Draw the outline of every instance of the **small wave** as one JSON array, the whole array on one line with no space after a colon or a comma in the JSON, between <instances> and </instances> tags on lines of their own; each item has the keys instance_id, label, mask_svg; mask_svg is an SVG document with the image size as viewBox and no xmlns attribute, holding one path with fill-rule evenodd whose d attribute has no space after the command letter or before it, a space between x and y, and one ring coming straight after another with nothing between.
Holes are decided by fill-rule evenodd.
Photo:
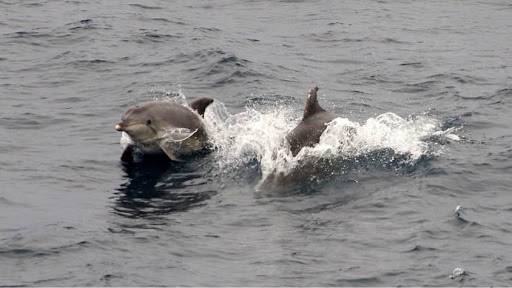
<instances>
[{"instance_id":1,"label":"small wave","mask_svg":"<svg viewBox=\"0 0 512 288\"><path fill-rule=\"evenodd\" d=\"M512 95L512 90L511 88L507 88L505 89L501 89L497 91L494 95L495 96L511 97Z\"/></svg>"},{"instance_id":2,"label":"small wave","mask_svg":"<svg viewBox=\"0 0 512 288\"><path fill-rule=\"evenodd\" d=\"M355 65L360 65L364 63L363 61L351 59L336 58L328 59L321 59L310 57L304 57L304 60L316 63L325 63L336 64Z\"/></svg>"},{"instance_id":3,"label":"small wave","mask_svg":"<svg viewBox=\"0 0 512 288\"><path fill-rule=\"evenodd\" d=\"M60 253L57 251L46 250L40 249L36 249L18 248L15 248L11 249L4 249L0 250L0 254L4 257L12 258L25 257L39 257L53 255Z\"/></svg>"},{"instance_id":4,"label":"small wave","mask_svg":"<svg viewBox=\"0 0 512 288\"><path fill-rule=\"evenodd\" d=\"M60 254L60 253L74 250L78 250L84 247L88 247L91 243L87 241L79 241L79 242L48 248L8 248L0 249L0 256L11 258L17 258L24 257L28 258L49 256L56 255Z\"/></svg>"},{"instance_id":5,"label":"small wave","mask_svg":"<svg viewBox=\"0 0 512 288\"><path fill-rule=\"evenodd\" d=\"M458 94L455 94L456 97L465 100L482 101L488 101L489 106L490 105L499 105L497 106L501 108L502 104L506 104L512 96L512 89L508 88L504 88L506 89L501 89L491 94L485 93L487 94L475 96L466 96Z\"/></svg>"},{"instance_id":6,"label":"small wave","mask_svg":"<svg viewBox=\"0 0 512 288\"><path fill-rule=\"evenodd\" d=\"M425 92L430 90L437 85L438 85L438 81L430 80L426 81L424 81L416 83L410 84L406 84L406 87L401 88L393 90L393 92L410 93L414 93Z\"/></svg>"},{"instance_id":7,"label":"small wave","mask_svg":"<svg viewBox=\"0 0 512 288\"><path fill-rule=\"evenodd\" d=\"M437 74L434 74L427 77L438 81L451 81L456 82L462 84L484 84L488 81L487 80L483 78L470 75L461 74L457 73L441 73Z\"/></svg>"},{"instance_id":8,"label":"small wave","mask_svg":"<svg viewBox=\"0 0 512 288\"><path fill-rule=\"evenodd\" d=\"M67 26L71 27L68 29L70 30L84 30L97 28L92 19L83 19L79 21L67 24Z\"/></svg>"},{"instance_id":9,"label":"small wave","mask_svg":"<svg viewBox=\"0 0 512 288\"><path fill-rule=\"evenodd\" d=\"M373 276L375 277L367 276L363 276L359 277L349 278L344 278L336 281L335 287L336 286L368 286L366 287L373 286L380 286L382 285L382 281L379 277Z\"/></svg>"},{"instance_id":10,"label":"small wave","mask_svg":"<svg viewBox=\"0 0 512 288\"><path fill-rule=\"evenodd\" d=\"M161 7L157 6L153 6L145 5L137 3L133 3L135 4L129 4L129 6L130 6L138 8L151 10L155 10L164 9Z\"/></svg>"},{"instance_id":11,"label":"small wave","mask_svg":"<svg viewBox=\"0 0 512 288\"><path fill-rule=\"evenodd\" d=\"M364 80L363 82L357 83L357 85L361 85L376 84L384 83L395 84L400 84L403 82L399 81L398 81L388 76L383 75L379 74L381 75L374 75L364 76L360 79Z\"/></svg>"},{"instance_id":12,"label":"small wave","mask_svg":"<svg viewBox=\"0 0 512 288\"><path fill-rule=\"evenodd\" d=\"M111 63L115 63L115 62L107 60L99 59L94 59L90 60L77 60L72 63L83 64L96 64Z\"/></svg>"},{"instance_id":13,"label":"small wave","mask_svg":"<svg viewBox=\"0 0 512 288\"><path fill-rule=\"evenodd\" d=\"M457 73L440 73L438 74L434 74L426 77L421 81L413 83L395 83L401 86L400 88L392 90L393 92L406 93L411 93L432 92L434 95L445 94L449 91L453 91L453 89L459 88L465 85L486 85L487 81L486 79L474 76ZM461 96L459 91L454 91L454 96L463 99L468 99L479 100L484 98L483 96L473 97ZM413 62L409 63L402 63L401 66L408 66L416 68L421 68L424 66L419 62Z\"/></svg>"},{"instance_id":14,"label":"small wave","mask_svg":"<svg viewBox=\"0 0 512 288\"><path fill-rule=\"evenodd\" d=\"M404 251L408 253L413 252L417 253L418 252L434 251L438 251L439 249L432 247L425 246L421 245L416 245L411 249Z\"/></svg>"},{"instance_id":15,"label":"small wave","mask_svg":"<svg viewBox=\"0 0 512 288\"><path fill-rule=\"evenodd\" d=\"M218 78L213 81L210 86L213 87L221 87L226 85L227 84L234 83L241 79L243 79L261 76L263 75L259 73L252 71L235 71L228 75Z\"/></svg>"},{"instance_id":16,"label":"small wave","mask_svg":"<svg viewBox=\"0 0 512 288\"><path fill-rule=\"evenodd\" d=\"M206 76L218 74L223 72L230 69L228 68L231 67L240 67L245 68L251 62L249 61L238 57L234 55L224 55L224 56L219 59L218 59L211 64L206 70L203 74L207 75ZM233 72L233 73L240 72L242 72L238 70Z\"/></svg>"},{"instance_id":17,"label":"small wave","mask_svg":"<svg viewBox=\"0 0 512 288\"><path fill-rule=\"evenodd\" d=\"M187 23L183 21L177 20L171 20L167 18L161 17L155 17L151 18L141 18L144 20L148 20L160 22L170 23L180 25L187 25Z\"/></svg>"},{"instance_id":18,"label":"small wave","mask_svg":"<svg viewBox=\"0 0 512 288\"><path fill-rule=\"evenodd\" d=\"M351 43L356 43L360 42L369 41L369 38L345 38L341 39L342 42Z\"/></svg>"},{"instance_id":19,"label":"small wave","mask_svg":"<svg viewBox=\"0 0 512 288\"><path fill-rule=\"evenodd\" d=\"M154 32L146 32L145 34L144 32L144 37L150 39L164 39L177 38L179 37L174 35L168 34L162 34Z\"/></svg>"},{"instance_id":20,"label":"small wave","mask_svg":"<svg viewBox=\"0 0 512 288\"><path fill-rule=\"evenodd\" d=\"M217 59L220 57L224 57L227 53L220 49L206 49L198 51L191 53L180 53L176 55L160 61L154 62L147 62L140 65L145 66L162 66L174 64L179 63L190 63L188 69L189 72L199 71L204 68L204 65L209 65L212 59Z\"/></svg>"},{"instance_id":21,"label":"small wave","mask_svg":"<svg viewBox=\"0 0 512 288\"><path fill-rule=\"evenodd\" d=\"M339 31L337 31L329 30L324 32L318 33L313 33L305 35L303 36L305 36L316 42L334 43L339 42L345 42L345 39L344 39L338 37L340 33Z\"/></svg>"},{"instance_id":22,"label":"small wave","mask_svg":"<svg viewBox=\"0 0 512 288\"><path fill-rule=\"evenodd\" d=\"M55 103L74 103L83 102L87 100L83 97L71 96L69 97L57 98L52 101Z\"/></svg>"},{"instance_id":23,"label":"small wave","mask_svg":"<svg viewBox=\"0 0 512 288\"><path fill-rule=\"evenodd\" d=\"M488 98L494 101L490 104L492 105L497 104L501 104L510 103L510 99L512 98L512 89L510 88L504 88L506 89L501 89L497 91Z\"/></svg>"},{"instance_id":24,"label":"small wave","mask_svg":"<svg viewBox=\"0 0 512 288\"><path fill-rule=\"evenodd\" d=\"M9 38L38 38L49 37L52 35L47 33L43 33L32 31L17 31L19 32L15 32L4 35L7 36Z\"/></svg>"},{"instance_id":25,"label":"small wave","mask_svg":"<svg viewBox=\"0 0 512 288\"><path fill-rule=\"evenodd\" d=\"M182 37L178 35L164 34L153 32L147 32L142 35L142 36L143 37L136 42L143 43L144 43L148 41L153 42L165 42L172 39L176 39Z\"/></svg>"},{"instance_id":26,"label":"small wave","mask_svg":"<svg viewBox=\"0 0 512 288\"><path fill-rule=\"evenodd\" d=\"M373 39L369 37L355 38L343 37L345 38L338 37L340 33L336 31L331 30L321 33L313 33L308 36L315 41L326 42L334 42L353 43L368 42L372 42L388 44L411 44L408 42L392 38Z\"/></svg>"},{"instance_id":27,"label":"small wave","mask_svg":"<svg viewBox=\"0 0 512 288\"><path fill-rule=\"evenodd\" d=\"M9 207L13 206L24 207L29 207L31 206L24 203L15 202L8 199L4 197L0 197L0 206Z\"/></svg>"},{"instance_id":28,"label":"small wave","mask_svg":"<svg viewBox=\"0 0 512 288\"><path fill-rule=\"evenodd\" d=\"M113 64L117 63L114 61L102 59L83 59L79 60L74 60L66 63L69 65L71 65L79 69L84 69L88 70L90 69L96 71L109 71L114 68L112 68L112 64Z\"/></svg>"},{"instance_id":29,"label":"small wave","mask_svg":"<svg viewBox=\"0 0 512 288\"><path fill-rule=\"evenodd\" d=\"M206 49L190 54L178 56L174 59L178 59L182 62L190 62L188 70L194 74L193 79L197 80L198 82L205 83L210 87L216 87L223 86L228 83L232 83L241 81L245 82L256 81L260 81L260 79L268 76L261 73L254 69L252 62L231 53L216 49Z\"/></svg>"},{"instance_id":30,"label":"small wave","mask_svg":"<svg viewBox=\"0 0 512 288\"><path fill-rule=\"evenodd\" d=\"M129 38L124 39L121 41L126 42L133 42L141 44L144 44L149 42L158 43L162 43L167 42L173 39L178 39L182 37L182 36L178 34L176 35L174 34L160 33L156 30L152 30L140 29L141 32L134 35Z\"/></svg>"},{"instance_id":31,"label":"small wave","mask_svg":"<svg viewBox=\"0 0 512 288\"><path fill-rule=\"evenodd\" d=\"M386 38L385 38L379 41L379 42L392 44L410 44L409 42L400 40L393 38L388 38L390 37Z\"/></svg>"},{"instance_id":32,"label":"small wave","mask_svg":"<svg viewBox=\"0 0 512 288\"><path fill-rule=\"evenodd\" d=\"M400 66L406 66L416 68L423 68L424 66L425 65L421 62L403 62L405 63L401 63Z\"/></svg>"},{"instance_id":33,"label":"small wave","mask_svg":"<svg viewBox=\"0 0 512 288\"><path fill-rule=\"evenodd\" d=\"M67 122L69 120L58 118L54 118L49 116L41 115L30 113L25 113L19 117L6 117L0 118L0 122L5 128L10 129L41 129L53 125Z\"/></svg>"},{"instance_id":34,"label":"small wave","mask_svg":"<svg viewBox=\"0 0 512 288\"><path fill-rule=\"evenodd\" d=\"M194 28L194 30L206 33L217 32L221 32L222 30L218 28L212 27L196 27L198 28Z\"/></svg>"},{"instance_id":35,"label":"small wave","mask_svg":"<svg viewBox=\"0 0 512 288\"><path fill-rule=\"evenodd\" d=\"M7 41L12 43L51 48L55 45L69 45L72 43L78 43L90 40L90 37L78 32L81 30L95 29L99 28L91 19L85 19L80 21L67 24L50 30L41 28L28 31L20 31L12 33L4 34ZM103 29L110 29L112 28L106 25L100 28Z\"/></svg>"}]
</instances>

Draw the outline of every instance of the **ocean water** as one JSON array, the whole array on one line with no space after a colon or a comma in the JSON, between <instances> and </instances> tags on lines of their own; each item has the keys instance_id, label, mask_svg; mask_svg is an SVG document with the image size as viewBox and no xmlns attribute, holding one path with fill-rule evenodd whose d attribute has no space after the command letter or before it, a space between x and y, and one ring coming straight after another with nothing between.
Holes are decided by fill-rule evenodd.
<instances>
[{"instance_id":1,"label":"ocean water","mask_svg":"<svg viewBox=\"0 0 512 288\"><path fill-rule=\"evenodd\" d=\"M424 285L447 286L508 285L512 284L512 141L512 5L507 1L136 1L28 1L0 0L0 286L177 286L369 286ZM216 99L204 115L214 151L179 163L157 162L122 165L121 156L120 133L113 129L127 107L156 98L184 102L204 96ZM320 106L340 116L328 125L319 144L292 157L283 143L284 136L300 121L307 90L318 84ZM277 187L265 181L275 174L286 175Z\"/></svg>"}]
</instances>

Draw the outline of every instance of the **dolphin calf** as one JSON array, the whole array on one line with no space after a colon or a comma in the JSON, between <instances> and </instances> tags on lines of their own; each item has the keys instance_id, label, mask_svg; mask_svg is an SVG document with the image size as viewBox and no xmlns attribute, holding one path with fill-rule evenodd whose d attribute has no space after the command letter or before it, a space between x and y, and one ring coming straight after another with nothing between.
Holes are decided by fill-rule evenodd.
<instances>
[{"instance_id":1,"label":"dolphin calf","mask_svg":"<svg viewBox=\"0 0 512 288\"><path fill-rule=\"evenodd\" d=\"M323 109L318 102L317 96L318 86L310 89L307 97L302 120L299 123L286 137L290 147L293 156L296 156L302 148L307 146L312 147L320 141L320 137L326 128L328 123L337 117L334 114Z\"/></svg>"},{"instance_id":2,"label":"dolphin calf","mask_svg":"<svg viewBox=\"0 0 512 288\"><path fill-rule=\"evenodd\" d=\"M174 161L182 161L180 157L192 154L206 148L208 137L202 118L206 108L215 100L205 97L196 100L190 103L189 107L181 105L177 103L166 101L157 101L147 102L129 109L125 112L120 121L115 127L116 130L125 133L129 136L129 143L123 152L121 160L128 162L133 161L133 152L140 152L143 154L153 154L164 153L170 159Z\"/></svg>"}]
</instances>

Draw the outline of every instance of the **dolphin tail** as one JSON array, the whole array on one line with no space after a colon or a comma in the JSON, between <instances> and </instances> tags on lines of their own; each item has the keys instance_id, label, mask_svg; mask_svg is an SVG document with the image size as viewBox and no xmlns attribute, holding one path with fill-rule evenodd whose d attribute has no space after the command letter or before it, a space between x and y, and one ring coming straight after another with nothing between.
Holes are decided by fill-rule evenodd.
<instances>
[{"instance_id":1,"label":"dolphin tail","mask_svg":"<svg viewBox=\"0 0 512 288\"><path fill-rule=\"evenodd\" d=\"M214 101L214 99L207 97L202 97L191 102L189 105L193 110L197 111L197 113L203 117L204 117L204 113L206 108Z\"/></svg>"}]
</instances>

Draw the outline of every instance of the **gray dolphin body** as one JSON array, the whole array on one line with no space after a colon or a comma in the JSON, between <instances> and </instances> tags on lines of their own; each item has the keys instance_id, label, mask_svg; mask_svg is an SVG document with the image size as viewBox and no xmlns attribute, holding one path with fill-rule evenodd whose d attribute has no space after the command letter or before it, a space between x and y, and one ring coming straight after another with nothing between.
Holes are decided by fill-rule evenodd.
<instances>
[{"instance_id":1,"label":"gray dolphin body","mask_svg":"<svg viewBox=\"0 0 512 288\"><path fill-rule=\"evenodd\" d=\"M305 147L312 147L318 143L322 134L327 127L327 124L337 117L334 114L326 111L319 105L317 97L318 86L309 90L304 110L303 118L294 129L287 134L286 139L293 156L296 156ZM262 191L268 190L268 191L285 189L297 187L311 179L311 177L329 174L324 172L334 169L333 163L328 159L319 159L305 158L299 160L297 166L287 172L280 172L274 171L259 183L257 190Z\"/></svg>"},{"instance_id":2,"label":"gray dolphin body","mask_svg":"<svg viewBox=\"0 0 512 288\"><path fill-rule=\"evenodd\" d=\"M293 156L296 156L302 148L307 146L311 147L318 143L322 134L326 128L327 124L337 117L334 114L326 111L319 105L317 95L318 87L314 87L309 91L304 110L303 118L297 126L285 137L288 142Z\"/></svg>"},{"instance_id":3,"label":"gray dolphin body","mask_svg":"<svg viewBox=\"0 0 512 288\"><path fill-rule=\"evenodd\" d=\"M115 126L116 130L128 134L132 143L129 144L124 151L121 158L124 161L131 161L135 151L139 151L145 154L150 154L165 153L172 161L181 161L180 157L190 155L203 149L207 146L208 137L202 120L206 107L212 103L213 99L204 97L196 100L190 103L190 107L167 101L156 101L144 103L142 105L133 107L127 110L122 117L120 122Z\"/></svg>"}]
</instances>

